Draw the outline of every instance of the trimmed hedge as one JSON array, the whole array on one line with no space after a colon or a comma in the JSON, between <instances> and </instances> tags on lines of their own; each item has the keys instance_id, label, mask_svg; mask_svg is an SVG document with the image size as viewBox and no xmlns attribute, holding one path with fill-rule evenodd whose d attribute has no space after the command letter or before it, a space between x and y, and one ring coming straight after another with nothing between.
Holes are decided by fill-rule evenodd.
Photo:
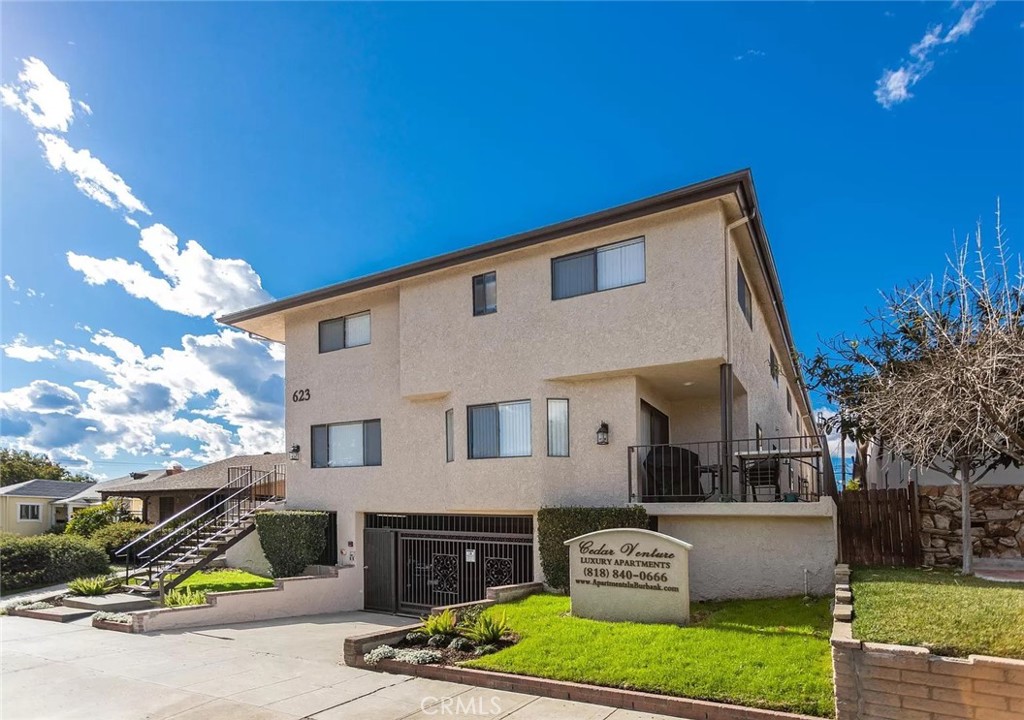
<instances>
[{"instance_id":1,"label":"trimmed hedge","mask_svg":"<svg viewBox=\"0 0 1024 720\"><path fill-rule=\"evenodd\" d=\"M106 553L86 539L78 536L52 535L18 536L9 534L0 534L0 585L5 593L27 587L55 584L85 576L105 575L110 571Z\"/></svg>"},{"instance_id":2,"label":"trimmed hedge","mask_svg":"<svg viewBox=\"0 0 1024 720\"><path fill-rule=\"evenodd\" d=\"M306 567L316 562L326 547L326 531L329 519L327 512L305 511L268 511L256 513L256 527L263 550L270 564L275 578L296 576L302 574Z\"/></svg>"},{"instance_id":3,"label":"trimmed hedge","mask_svg":"<svg viewBox=\"0 0 1024 720\"><path fill-rule=\"evenodd\" d=\"M151 525L135 521L124 521L110 524L95 531L88 540L105 552L112 562L123 562L124 558L115 557L115 552L151 529Z\"/></svg>"},{"instance_id":4,"label":"trimmed hedge","mask_svg":"<svg viewBox=\"0 0 1024 720\"><path fill-rule=\"evenodd\" d=\"M555 507L541 508L537 515L539 551L546 582L551 587L565 591L569 584L569 551L565 541L584 534L600 530L618 528L648 528L648 515L641 505L617 507Z\"/></svg>"}]
</instances>

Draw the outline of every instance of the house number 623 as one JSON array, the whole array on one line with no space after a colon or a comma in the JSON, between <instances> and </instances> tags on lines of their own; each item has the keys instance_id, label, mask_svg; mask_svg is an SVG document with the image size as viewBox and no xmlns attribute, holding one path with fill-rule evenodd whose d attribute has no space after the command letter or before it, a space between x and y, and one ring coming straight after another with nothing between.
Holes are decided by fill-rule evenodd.
<instances>
[{"instance_id":1,"label":"house number 623","mask_svg":"<svg viewBox=\"0 0 1024 720\"><path fill-rule=\"evenodd\" d=\"M310 400L310 389L301 389L294 392L292 396L292 402L299 402L306 401Z\"/></svg>"}]
</instances>

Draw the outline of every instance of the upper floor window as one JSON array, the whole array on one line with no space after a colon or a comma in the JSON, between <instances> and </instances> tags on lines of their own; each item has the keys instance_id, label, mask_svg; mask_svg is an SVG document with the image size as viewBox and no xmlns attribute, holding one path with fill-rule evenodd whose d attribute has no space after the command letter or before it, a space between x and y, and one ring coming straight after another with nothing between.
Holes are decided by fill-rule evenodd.
<instances>
[{"instance_id":1,"label":"upper floor window","mask_svg":"<svg viewBox=\"0 0 1024 720\"><path fill-rule=\"evenodd\" d=\"M496 292L496 272L492 271L484 274L478 275L473 278L473 314L476 316L494 313L497 311Z\"/></svg>"},{"instance_id":2,"label":"upper floor window","mask_svg":"<svg viewBox=\"0 0 1024 720\"><path fill-rule=\"evenodd\" d=\"M762 428L759 423L755 423L755 437L757 450L762 450L764 446L764 439L763 432Z\"/></svg>"},{"instance_id":3,"label":"upper floor window","mask_svg":"<svg viewBox=\"0 0 1024 720\"><path fill-rule=\"evenodd\" d=\"M381 466L381 420L371 420L312 426L312 464L313 468L368 466Z\"/></svg>"},{"instance_id":4,"label":"upper floor window","mask_svg":"<svg viewBox=\"0 0 1024 720\"><path fill-rule=\"evenodd\" d=\"M18 517L19 521L39 521L41 518L41 505L37 504L19 504L18 509Z\"/></svg>"},{"instance_id":5,"label":"upper floor window","mask_svg":"<svg viewBox=\"0 0 1024 720\"><path fill-rule=\"evenodd\" d=\"M454 435L454 413L453 409L448 409L445 414L446 459L446 462L451 462L455 460Z\"/></svg>"},{"instance_id":6,"label":"upper floor window","mask_svg":"<svg viewBox=\"0 0 1024 720\"><path fill-rule=\"evenodd\" d=\"M547 399L547 410L548 456L555 457L569 457L569 399Z\"/></svg>"},{"instance_id":7,"label":"upper floor window","mask_svg":"<svg viewBox=\"0 0 1024 720\"><path fill-rule=\"evenodd\" d=\"M769 365L771 377L772 377L778 387L780 371L779 362L773 347L770 345Z\"/></svg>"},{"instance_id":8,"label":"upper floor window","mask_svg":"<svg viewBox=\"0 0 1024 720\"><path fill-rule=\"evenodd\" d=\"M641 237L558 258L552 259L552 299L556 300L645 282L645 239Z\"/></svg>"},{"instance_id":9,"label":"upper floor window","mask_svg":"<svg viewBox=\"0 0 1024 720\"><path fill-rule=\"evenodd\" d=\"M371 332L370 311L359 313L339 318L319 322L319 352L324 353L346 348L368 345L370 341Z\"/></svg>"},{"instance_id":10,"label":"upper floor window","mask_svg":"<svg viewBox=\"0 0 1024 720\"><path fill-rule=\"evenodd\" d=\"M750 288L740 263L737 260L737 295L739 304L743 314L747 321L748 325L752 328L752 300Z\"/></svg>"},{"instance_id":11,"label":"upper floor window","mask_svg":"<svg viewBox=\"0 0 1024 720\"><path fill-rule=\"evenodd\" d=\"M786 392L786 402L787 412L792 416L792 398L790 390L787 387Z\"/></svg>"},{"instance_id":12,"label":"upper floor window","mask_svg":"<svg viewBox=\"0 0 1024 720\"><path fill-rule=\"evenodd\" d=\"M529 400L479 405L468 407L468 456L472 459L507 457L523 457L531 455L531 404Z\"/></svg>"}]
</instances>

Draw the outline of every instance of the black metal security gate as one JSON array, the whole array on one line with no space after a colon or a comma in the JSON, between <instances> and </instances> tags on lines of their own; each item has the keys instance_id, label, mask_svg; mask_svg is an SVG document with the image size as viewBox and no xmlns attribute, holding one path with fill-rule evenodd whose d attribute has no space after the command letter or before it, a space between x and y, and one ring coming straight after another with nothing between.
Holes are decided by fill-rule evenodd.
<instances>
[{"instance_id":1,"label":"black metal security gate","mask_svg":"<svg viewBox=\"0 0 1024 720\"><path fill-rule=\"evenodd\" d=\"M376 514L367 514L364 532L364 602L366 609L423 615L432 607L483 599L487 587L533 581L533 522L530 516L424 515Z\"/></svg>"}]
</instances>

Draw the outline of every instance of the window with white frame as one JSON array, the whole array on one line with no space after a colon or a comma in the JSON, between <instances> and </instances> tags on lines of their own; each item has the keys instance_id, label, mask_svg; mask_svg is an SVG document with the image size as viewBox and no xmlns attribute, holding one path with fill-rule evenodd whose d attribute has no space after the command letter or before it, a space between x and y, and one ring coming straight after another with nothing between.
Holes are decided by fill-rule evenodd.
<instances>
[{"instance_id":1,"label":"window with white frame","mask_svg":"<svg viewBox=\"0 0 1024 720\"><path fill-rule=\"evenodd\" d=\"M642 283L646 281L645 258L645 239L641 237L553 259L552 264L552 299L556 300Z\"/></svg>"},{"instance_id":2,"label":"window with white frame","mask_svg":"<svg viewBox=\"0 0 1024 720\"><path fill-rule=\"evenodd\" d=\"M569 399L548 398L547 406L548 457L569 457Z\"/></svg>"},{"instance_id":3,"label":"window with white frame","mask_svg":"<svg viewBox=\"0 0 1024 720\"><path fill-rule=\"evenodd\" d=\"M41 504L36 504L24 503L18 505L18 517L19 521L41 521Z\"/></svg>"},{"instance_id":4,"label":"window with white frame","mask_svg":"<svg viewBox=\"0 0 1024 720\"><path fill-rule=\"evenodd\" d=\"M381 420L371 420L312 426L312 467L317 468L370 466L381 466Z\"/></svg>"},{"instance_id":5,"label":"window with white frame","mask_svg":"<svg viewBox=\"0 0 1024 720\"><path fill-rule=\"evenodd\" d=\"M453 462L455 458L454 423L454 410L450 409L445 412L445 427L446 449L446 462Z\"/></svg>"},{"instance_id":6,"label":"window with white frame","mask_svg":"<svg viewBox=\"0 0 1024 720\"><path fill-rule=\"evenodd\" d=\"M743 314L747 321L749 327L752 329L752 300L750 287L747 281L741 265L737 260L737 298Z\"/></svg>"},{"instance_id":7,"label":"window with white frame","mask_svg":"<svg viewBox=\"0 0 1024 720\"><path fill-rule=\"evenodd\" d=\"M366 311L351 315L319 322L319 353L326 353L341 349L361 346L370 344L371 332L370 311Z\"/></svg>"},{"instance_id":8,"label":"window with white frame","mask_svg":"<svg viewBox=\"0 0 1024 720\"><path fill-rule=\"evenodd\" d=\"M529 400L515 401L471 406L467 407L468 429L468 458L473 459L509 457L523 457L532 455L531 442L531 404Z\"/></svg>"}]
</instances>

